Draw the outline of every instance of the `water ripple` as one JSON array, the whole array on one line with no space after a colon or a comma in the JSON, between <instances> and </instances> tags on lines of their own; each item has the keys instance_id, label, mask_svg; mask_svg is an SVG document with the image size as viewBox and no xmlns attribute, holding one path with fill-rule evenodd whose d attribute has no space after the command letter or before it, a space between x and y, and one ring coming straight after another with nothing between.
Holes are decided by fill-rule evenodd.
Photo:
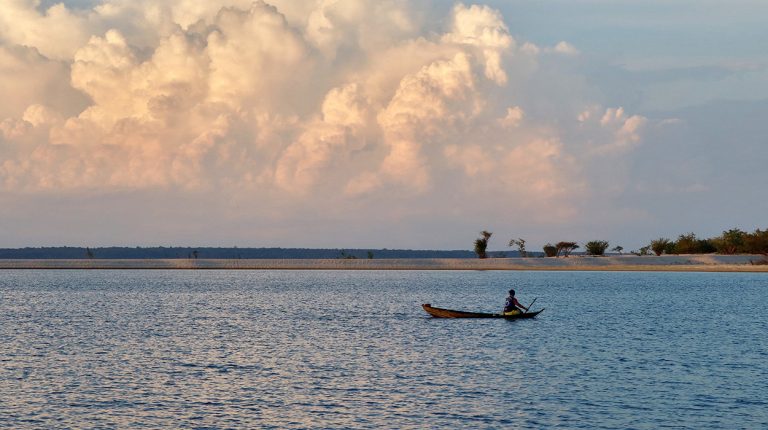
<instances>
[{"instance_id":1,"label":"water ripple","mask_svg":"<svg viewBox=\"0 0 768 430\"><path fill-rule=\"evenodd\" d=\"M767 428L768 345L762 339L768 326L766 284L763 274L474 272L194 271L1 271L0 276L0 428L179 428L202 429L257 428L498 428L503 427L621 429L692 428ZM512 284L526 301L535 296L547 311L533 321L443 320L428 318L419 307L424 301L449 308L495 310Z\"/></svg>"}]
</instances>

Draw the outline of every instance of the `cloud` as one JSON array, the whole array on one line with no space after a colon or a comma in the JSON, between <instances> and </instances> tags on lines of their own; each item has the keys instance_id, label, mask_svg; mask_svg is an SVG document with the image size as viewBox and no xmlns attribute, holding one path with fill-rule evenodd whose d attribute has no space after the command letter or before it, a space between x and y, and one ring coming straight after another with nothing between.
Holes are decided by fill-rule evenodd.
<instances>
[{"instance_id":1,"label":"cloud","mask_svg":"<svg viewBox=\"0 0 768 430\"><path fill-rule=\"evenodd\" d=\"M547 50L547 51L568 56L575 56L580 54L579 50L569 43L565 41L560 41L562 42L557 43L554 47Z\"/></svg>"},{"instance_id":2,"label":"cloud","mask_svg":"<svg viewBox=\"0 0 768 430\"><path fill-rule=\"evenodd\" d=\"M499 124L503 127L508 127L513 128L518 127L521 123L524 117L524 110L520 106L507 107L506 115L498 120Z\"/></svg>"},{"instance_id":3,"label":"cloud","mask_svg":"<svg viewBox=\"0 0 768 430\"><path fill-rule=\"evenodd\" d=\"M57 59L66 59L88 39L87 14L75 12L69 9L62 3L55 4L43 12L39 12L36 7L38 2L27 0L6 0L3 4L3 12L0 16L0 40L3 44L33 47L48 58Z\"/></svg>"},{"instance_id":4,"label":"cloud","mask_svg":"<svg viewBox=\"0 0 768 430\"><path fill-rule=\"evenodd\" d=\"M578 120L592 152L603 154L629 150L635 145L640 143L643 130L648 122L648 118L638 115L627 115L623 107L602 109L598 106L593 106L578 114Z\"/></svg>"},{"instance_id":5,"label":"cloud","mask_svg":"<svg viewBox=\"0 0 768 430\"><path fill-rule=\"evenodd\" d=\"M565 83L555 62L538 60L545 54L558 53L564 62L579 52L566 41L547 49L512 37L501 13L487 6L458 4L439 17L427 17L408 2L361 0L302 2L227 1L219 2L106 0L93 8L72 10L61 4L40 12L32 1L12 0L0 25L0 88L9 96L0 108L0 189L19 194L109 192L160 190L193 194L221 190L239 201L245 195L265 202L334 212L340 201L353 205L366 199L411 199L413 210L430 211L418 199L454 193L468 196L489 195L516 202L522 213L533 215L538 207L550 207L560 215L573 213L574 202L591 185L584 172L596 153L625 153L640 144L647 119L618 108L592 107L577 113L551 113L533 104L537 89L549 86L542 79ZM565 92L557 95L564 106L592 106L593 102Z\"/></svg>"},{"instance_id":6,"label":"cloud","mask_svg":"<svg viewBox=\"0 0 768 430\"><path fill-rule=\"evenodd\" d=\"M85 97L69 85L70 68L69 64L49 59L42 55L36 48L16 45L7 46L0 43L0 93L2 97L0 104L0 119L12 117L20 118L28 106L35 104L46 105L59 110L66 114L75 114L84 108L88 101Z\"/></svg>"},{"instance_id":7,"label":"cloud","mask_svg":"<svg viewBox=\"0 0 768 430\"><path fill-rule=\"evenodd\" d=\"M328 92L322 105L321 116L306 126L305 130L282 154L277 163L274 176L276 185L286 190L298 193L306 192L319 179L323 172L333 161L344 162L344 154L349 154L350 151L359 150L364 139L364 129L370 118L368 103L358 84L349 84L340 88L335 88Z\"/></svg>"},{"instance_id":8,"label":"cloud","mask_svg":"<svg viewBox=\"0 0 768 430\"><path fill-rule=\"evenodd\" d=\"M507 83L507 76L502 63L502 52L509 53L515 49L516 42L510 35L501 15L499 12L487 6L474 5L467 7L462 4L457 4L453 10L453 22L451 31L443 36L444 41L456 43L475 47L480 51L485 65L484 73L487 78L501 85Z\"/></svg>"}]
</instances>

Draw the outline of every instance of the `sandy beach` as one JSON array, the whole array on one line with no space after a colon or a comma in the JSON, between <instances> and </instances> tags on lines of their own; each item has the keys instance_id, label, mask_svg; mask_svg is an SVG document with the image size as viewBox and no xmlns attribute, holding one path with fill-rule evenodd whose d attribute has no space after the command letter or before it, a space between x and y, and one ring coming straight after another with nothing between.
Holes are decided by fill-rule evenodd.
<instances>
[{"instance_id":1,"label":"sandy beach","mask_svg":"<svg viewBox=\"0 0 768 430\"><path fill-rule=\"evenodd\" d=\"M281 270L512 270L593 271L680 271L703 272L768 272L768 264L758 264L766 259L761 255L696 255L640 256L629 255L600 257L572 256L565 258L507 258L477 259L124 259L30 260L16 259L0 260L0 269L208 269Z\"/></svg>"}]
</instances>

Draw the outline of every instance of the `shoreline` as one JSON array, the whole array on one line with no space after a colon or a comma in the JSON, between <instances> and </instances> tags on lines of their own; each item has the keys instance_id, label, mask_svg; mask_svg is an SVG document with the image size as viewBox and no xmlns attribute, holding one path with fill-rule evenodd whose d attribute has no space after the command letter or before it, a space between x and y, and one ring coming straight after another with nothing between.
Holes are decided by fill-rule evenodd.
<instances>
[{"instance_id":1,"label":"shoreline","mask_svg":"<svg viewBox=\"0 0 768 430\"><path fill-rule=\"evenodd\" d=\"M22 269L27 270L64 270L69 269L102 270L322 270L429 270L568 271L642 271L687 272L768 272L768 264L753 264L767 260L763 255L708 255L635 256L609 256L605 257L575 256L564 258L536 258L438 259L89 259L66 260L48 259L0 259L0 270Z\"/></svg>"}]
</instances>

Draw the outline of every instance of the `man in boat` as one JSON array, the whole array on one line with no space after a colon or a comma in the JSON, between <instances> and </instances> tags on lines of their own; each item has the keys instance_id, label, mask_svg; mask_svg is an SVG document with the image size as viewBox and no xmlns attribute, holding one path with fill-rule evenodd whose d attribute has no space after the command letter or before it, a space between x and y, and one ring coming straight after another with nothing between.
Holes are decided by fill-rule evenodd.
<instances>
[{"instance_id":1,"label":"man in boat","mask_svg":"<svg viewBox=\"0 0 768 430\"><path fill-rule=\"evenodd\" d=\"M526 313L529 309L519 303L515 296L515 289L510 289L509 292L509 296L507 297L503 313L505 315L514 315L518 314L523 313L522 309L525 309Z\"/></svg>"}]
</instances>

